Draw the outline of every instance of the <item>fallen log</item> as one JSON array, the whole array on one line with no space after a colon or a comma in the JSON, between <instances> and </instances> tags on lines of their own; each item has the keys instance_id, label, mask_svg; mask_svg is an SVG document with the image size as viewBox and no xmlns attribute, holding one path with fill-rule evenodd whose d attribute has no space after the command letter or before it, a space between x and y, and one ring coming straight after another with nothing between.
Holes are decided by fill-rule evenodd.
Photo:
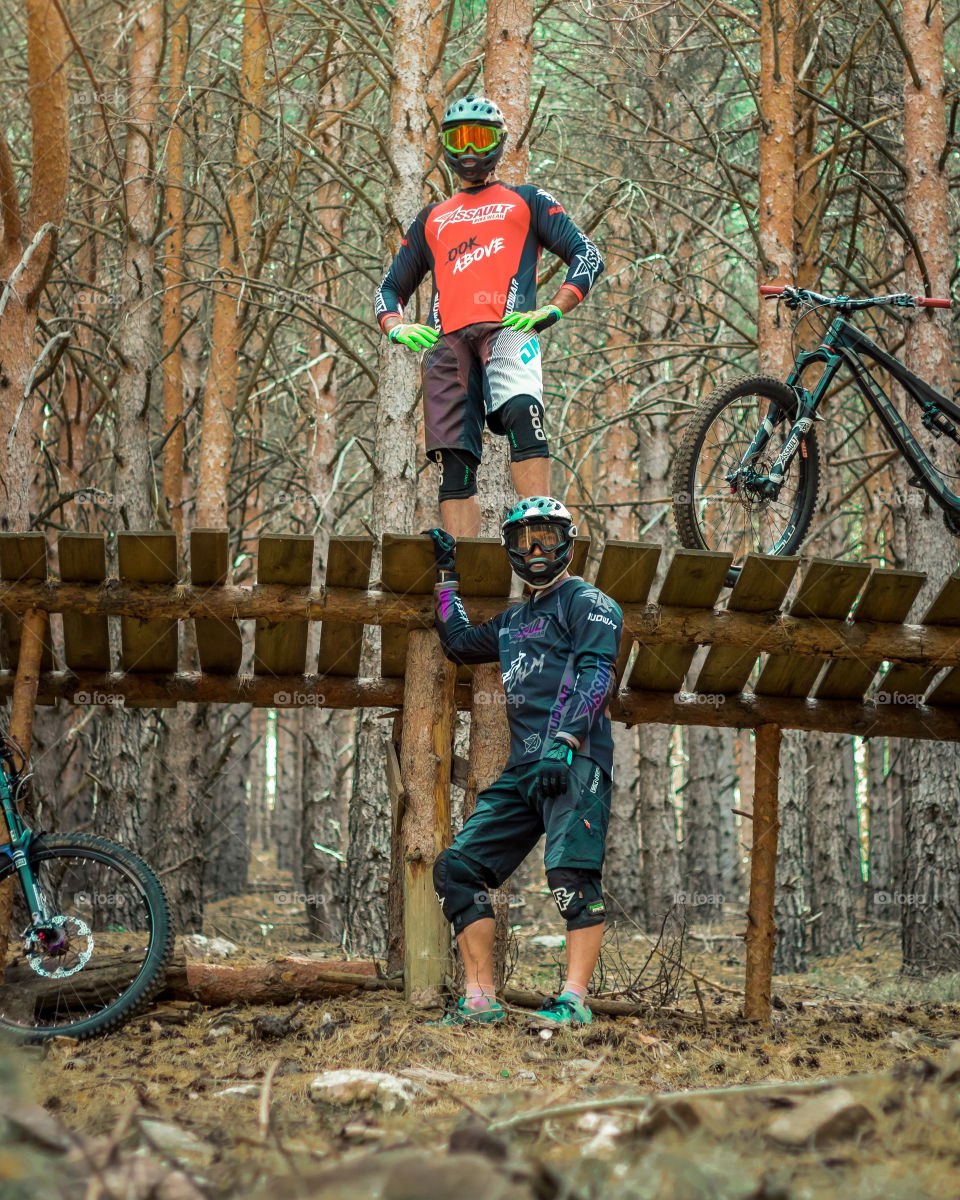
<instances>
[{"instance_id":1,"label":"fallen log","mask_svg":"<svg viewBox=\"0 0 960 1200\"><path fill-rule=\"evenodd\" d=\"M402 983L378 977L373 961L344 962L293 956L241 966L189 960L179 951L172 961L160 998L195 1000L210 1008L232 1004L287 1004L299 999L307 1001L351 994L358 991L402 990Z\"/></svg>"},{"instance_id":2,"label":"fallen log","mask_svg":"<svg viewBox=\"0 0 960 1200\"><path fill-rule=\"evenodd\" d=\"M278 1005L350 995L362 990L401 990L403 984L377 977L373 961L328 961L296 956L242 966L190 960L178 948L157 999L195 1000L207 1007L220 1007L236 1003ZM36 976L23 961L7 966L0 988L0 1006L8 1015L22 1021L74 1005L80 1010L99 1007L129 986L143 962L143 953L107 954L66 981Z\"/></svg>"}]
</instances>

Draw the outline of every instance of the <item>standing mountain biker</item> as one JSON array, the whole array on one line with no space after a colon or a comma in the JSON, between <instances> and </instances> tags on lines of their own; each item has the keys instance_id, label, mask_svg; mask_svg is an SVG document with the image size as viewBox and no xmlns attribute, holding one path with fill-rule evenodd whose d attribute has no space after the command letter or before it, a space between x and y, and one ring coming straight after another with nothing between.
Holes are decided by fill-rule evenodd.
<instances>
[{"instance_id":1,"label":"standing mountain biker","mask_svg":"<svg viewBox=\"0 0 960 1200\"><path fill-rule=\"evenodd\" d=\"M477 627L471 624L459 596L454 541L445 530L431 529L436 561L435 622L445 655L458 664L500 661L511 740L509 759L500 778L479 793L475 809L450 847L434 861L433 881L444 914L454 927L465 969L466 993L444 1024L486 1024L503 1020L503 1008L496 1000L493 976L494 913L489 893L507 879L546 833L544 865L549 886L567 928L567 977L561 992L537 1014L540 1020L560 1024L589 1024L592 1018L584 997L599 955L605 917L601 878L609 813L613 744L607 702L616 684L616 662L622 625L622 611L607 595L568 572L576 531L569 511L551 496L523 499L507 513L500 532L513 569L531 590L530 598Z\"/></svg>"},{"instance_id":2,"label":"standing mountain biker","mask_svg":"<svg viewBox=\"0 0 960 1200\"><path fill-rule=\"evenodd\" d=\"M425 350L423 373L426 452L438 464L441 519L454 537L477 536L481 528L476 476L481 457L483 424L509 440L513 483L520 497L549 492L549 452L545 434L539 332L552 326L581 302L604 268L600 252L550 193L534 185L508 186L492 177L508 138L503 112L488 98L471 94L450 104L443 117L441 136L445 161L464 183L451 198L425 207L413 221L375 295L375 313L385 335L416 353ZM549 305L537 307L537 268L544 247L568 264L566 277ZM427 273L432 272L433 294L426 324L404 322L402 311Z\"/></svg>"}]
</instances>

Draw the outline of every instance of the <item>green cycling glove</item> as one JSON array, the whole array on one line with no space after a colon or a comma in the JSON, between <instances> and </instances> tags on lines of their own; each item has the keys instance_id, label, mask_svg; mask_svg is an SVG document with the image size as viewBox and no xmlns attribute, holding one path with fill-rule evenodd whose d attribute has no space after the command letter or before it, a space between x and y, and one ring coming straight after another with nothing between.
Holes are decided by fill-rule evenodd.
<instances>
[{"instance_id":1,"label":"green cycling glove","mask_svg":"<svg viewBox=\"0 0 960 1200\"><path fill-rule=\"evenodd\" d=\"M390 341L401 344L412 350L417 351L429 348L435 344L439 338L437 331L427 325L416 323L403 323L392 327L387 335Z\"/></svg>"},{"instance_id":2,"label":"green cycling glove","mask_svg":"<svg viewBox=\"0 0 960 1200\"><path fill-rule=\"evenodd\" d=\"M548 305L529 312L514 312L503 318L502 324L506 327L512 328L520 332L540 332L559 322L563 315L561 310L555 305Z\"/></svg>"}]
</instances>

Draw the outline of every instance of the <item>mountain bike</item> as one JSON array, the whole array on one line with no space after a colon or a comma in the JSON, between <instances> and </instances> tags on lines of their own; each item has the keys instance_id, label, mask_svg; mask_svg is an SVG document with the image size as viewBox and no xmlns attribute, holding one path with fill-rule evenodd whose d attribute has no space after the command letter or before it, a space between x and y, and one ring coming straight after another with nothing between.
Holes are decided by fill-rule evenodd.
<instances>
[{"instance_id":1,"label":"mountain bike","mask_svg":"<svg viewBox=\"0 0 960 1200\"><path fill-rule=\"evenodd\" d=\"M680 541L687 548L730 552L734 558L726 581L731 587L738 576L742 559L750 550L775 555L794 555L806 536L815 510L821 474L820 452L814 422L823 419L818 410L840 369L847 367L858 390L879 418L894 447L911 467L910 485L924 490L941 509L949 532L960 537L960 496L953 493L877 380L874 369L881 367L902 386L910 400L919 406L921 422L937 439L945 435L960 445L960 407L910 370L849 322L853 313L872 308L950 307L951 301L899 293L862 298L824 295L802 288L761 286L761 295L778 299L801 314L797 323L816 315L822 322L818 346L810 351L794 348L795 364L785 382L765 375L741 376L722 385L701 401L684 433L672 471L673 510ZM803 376L818 363L823 371L811 389L804 386Z\"/></svg>"},{"instance_id":2,"label":"mountain bike","mask_svg":"<svg viewBox=\"0 0 960 1200\"><path fill-rule=\"evenodd\" d=\"M10 841L0 845L0 921L5 910L10 912L7 954L0 954L0 1039L33 1043L60 1035L80 1040L116 1028L143 1009L162 986L174 945L166 898L154 873L131 852L102 838L83 834L49 835L30 829L21 812L20 800L28 777L25 757L14 739L0 734L0 806Z\"/></svg>"}]
</instances>

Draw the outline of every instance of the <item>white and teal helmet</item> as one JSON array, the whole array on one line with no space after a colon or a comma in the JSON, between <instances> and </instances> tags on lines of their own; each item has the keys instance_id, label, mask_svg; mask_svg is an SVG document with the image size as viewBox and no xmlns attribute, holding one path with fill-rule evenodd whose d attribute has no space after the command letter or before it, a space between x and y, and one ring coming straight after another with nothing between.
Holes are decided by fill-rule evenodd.
<instances>
[{"instance_id":1,"label":"white and teal helmet","mask_svg":"<svg viewBox=\"0 0 960 1200\"><path fill-rule=\"evenodd\" d=\"M518 576L536 590L550 585L566 571L572 558L577 528L569 511L561 502L551 497L529 497L520 501L507 512L501 527L501 542L505 547L513 569ZM530 558L530 551L535 548L537 552Z\"/></svg>"},{"instance_id":2,"label":"white and teal helmet","mask_svg":"<svg viewBox=\"0 0 960 1200\"><path fill-rule=\"evenodd\" d=\"M507 139L506 120L500 108L489 98L481 95L471 94L453 101L447 106L442 120L440 136L446 164L466 182L479 182L493 171L503 152Z\"/></svg>"}]
</instances>

